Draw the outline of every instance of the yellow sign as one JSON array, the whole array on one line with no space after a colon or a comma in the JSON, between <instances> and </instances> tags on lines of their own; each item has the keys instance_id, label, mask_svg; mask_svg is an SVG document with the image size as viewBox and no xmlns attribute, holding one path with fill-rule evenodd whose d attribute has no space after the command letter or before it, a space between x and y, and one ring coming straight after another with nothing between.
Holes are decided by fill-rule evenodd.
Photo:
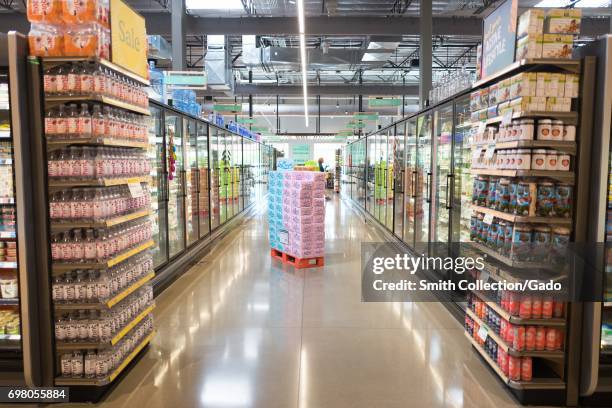
<instances>
[{"instance_id":1,"label":"yellow sign","mask_svg":"<svg viewBox=\"0 0 612 408\"><path fill-rule=\"evenodd\" d=\"M147 78L148 68L146 51L147 43L145 21L144 17L137 13L122 0L111 0L111 11L112 62L144 78Z\"/></svg>"}]
</instances>

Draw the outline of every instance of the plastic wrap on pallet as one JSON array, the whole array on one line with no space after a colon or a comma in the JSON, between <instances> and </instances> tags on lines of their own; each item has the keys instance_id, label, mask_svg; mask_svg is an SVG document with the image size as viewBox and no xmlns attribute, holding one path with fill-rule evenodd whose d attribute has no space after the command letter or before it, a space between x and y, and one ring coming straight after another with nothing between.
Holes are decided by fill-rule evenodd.
<instances>
[{"instance_id":1,"label":"plastic wrap on pallet","mask_svg":"<svg viewBox=\"0 0 612 408\"><path fill-rule=\"evenodd\" d=\"M294 257L299 258L315 258L324 256L325 228L325 173L317 172L282 170L270 172L269 179L269 201L268 205L269 223L269 237L271 247ZM283 164L288 168L289 163Z\"/></svg>"}]
</instances>

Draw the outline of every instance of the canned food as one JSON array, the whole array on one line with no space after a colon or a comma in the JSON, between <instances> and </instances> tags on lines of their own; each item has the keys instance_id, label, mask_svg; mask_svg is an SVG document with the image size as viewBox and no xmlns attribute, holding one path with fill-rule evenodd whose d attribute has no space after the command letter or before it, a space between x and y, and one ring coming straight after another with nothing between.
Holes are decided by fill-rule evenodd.
<instances>
[{"instance_id":1,"label":"canned food","mask_svg":"<svg viewBox=\"0 0 612 408\"><path fill-rule=\"evenodd\" d=\"M534 295L532 299L532 318L536 319L540 319L542 316L542 297L538 295Z\"/></svg>"},{"instance_id":2,"label":"canned food","mask_svg":"<svg viewBox=\"0 0 612 408\"><path fill-rule=\"evenodd\" d=\"M512 348L517 351L521 351L525 350L527 338L526 337L526 331L524 326L520 326L518 325L514 327L514 333L512 341Z\"/></svg>"},{"instance_id":3,"label":"canned food","mask_svg":"<svg viewBox=\"0 0 612 408\"><path fill-rule=\"evenodd\" d=\"M551 140L552 125L552 121L549 119L543 119L538 121L537 130L537 139L540 140Z\"/></svg>"},{"instance_id":4,"label":"canned food","mask_svg":"<svg viewBox=\"0 0 612 408\"><path fill-rule=\"evenodd\" d=\"M518 357L510 356L508 358L508 375L510 379L515 381L519 381L521 377L521 369L520 365L522 360Z\"/></svg>"},{"instance_id":5,"label":"canned food","mask_svg":"<svg viewBox=\"0 0 612 408\"><path fill-rule=\"evenodd\" d=\"M488 178L481 176L476 179L475 183L476 187L476 204L480 206L486 206L486 200L488 196L488 191L489 185Z\"/></svg>"},{"instance_id":6,"label":"canned food","mask_svg":"<svg viewBox=\"0 0 612 408\"><path fill-rule=\"evenodd\" d=\"M553 301L552 297L548 296L547 296L543 298L542 307L542 317L543 319L547 319L552 318L553 310Z\"/></svg>"},{"instance_id":7,"label":"canned food","mask_svg":"<svg viewBox=\"0 0 612 408\"><path fill-rule=\"evenodd\" d=\"M530 351L534 351L535 349L536 337L536 327L534 326L528 326L525 330L525 350Z\"/></svg>"},{"instance_id":8,"label":"canned food","mask_svg":"<svg viewBox=\"0 0 612 408\"><path fill-rule=\"evenodd\" d=\"M532 151L531 160L531 169L534 170L545 170L546 168L546 150L544 149L535 149Z\"/></svg>"},{"instance_id":9,"label":"canned food","mask_svg":"<svg viewBox=\"0 0 612 408\"><path fill-rule=\"evenodd\" d=\"M529 214L529 210L532 199L530 189L530 183L526 182L519 182L517 185L516 195L516 199L515 214L519 215L528 216Z\"/></svg>"},{"instance_id":10,"label":"canned food","mask_svg":"<svg viewBox=\"0 0 612 408\"><path fill-rule=\"evenodd\" d=\"M525 319L531 318L532 304L532 300L530 295L523 295L521 298L519 313L520 318L527 318Z\"/></svg>"},{"instance_id":11,"label":"canned food","mask_svg":"<svg viewBox=\"0 0 612 408\"><path fill-rule=\"evenodd\" d=\"M565 258L569 244L570 240L570 229L566 227L558 226L552 229L551 243L552 251L554 255L554 259L561 261Z\"/></svg>"},{"instance_id":12,"label":"canned food","mask_svg":"<svg viewBox=\"0 0 612 408\"><path fill-rule=\"evenodd\" d=\"M511 196L510 179L500 179L497 184L496 203L495 209L499 211L505 212L509 212L510 208Z\"/></svg>"},{"instance_id":13,"label":"canned food","mask_svg":"<svg viewBox=\"0 0 612 408\"><path fill-rule=\"evenodd\" d=\"M561 217L570 218L572 211L572 206L573 186L568 184L556 184L555 189L554 212L556 216Z\"/></svg>"},{"instance_id":14,"label":"canned food","mask_svg":"<svg viewBox=\"0 0 612 408\"><path fill-rule=\"evenodd\" d=\"M498 179L496 178L491 177L489 181L488 193L486 202L486 206L490 208L495 208L496 202L496 194Z\"/></svg>"},{"instance_id":15,"label":"canned food","mask_svg":"<svg viewBox=\"0 0 612 408\"><path fill-rule=\"evenodd\" d=\"M525 381L527 382L532 380L532 358L530 357L523 357L521 360L521 381Z\"/></svg>"},{"instance_id":16,"label":"canned food","mask_svg":"<svg viewBox=\"0 0 612 408\"><path fill-rule=\"evenodd\" d=\"M545 350L546 340L546 327L542 326L538 326L536 332L536 341L535 348L537 351L541 351Z\"/></svg>"},{"instance_id":17,"label":"canned food","mask_svg":"<svg viewBox=\"0 0 612 408\"><path fill-rule=\"evenodd\" d=\"M556 350L557 344L557 339L556 341L557 333L557 329L553 328L548 328L546 332L546 336L545 349L551 351Z\"/></svg>"},{"instance_id":18,"label":"canned food","mask_svg":"<svg viewBox=\"0 0 612 408\"><path fill-rule=\"evenodd\" d=\"M551 140L556 140L560 141L563 140L563 121L556 120L551 122Z\"/></svg>"}]
</instances>

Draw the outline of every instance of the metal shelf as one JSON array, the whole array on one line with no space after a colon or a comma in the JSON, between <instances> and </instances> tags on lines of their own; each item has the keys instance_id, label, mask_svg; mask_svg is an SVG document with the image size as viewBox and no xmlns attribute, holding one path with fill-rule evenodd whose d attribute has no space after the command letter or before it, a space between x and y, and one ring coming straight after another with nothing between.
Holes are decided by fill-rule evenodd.
<instances>
[{"instance_id":1,"label":"metal shelf","mask_svg":"<svg viewBox=\"0 0 612 408\"><path fill-rule=\"evenodd\" d=\"M577 112L564 112L542 111L526 111L524 112L516 112L512 114L512 119L533 118L547 118L561 120L568 124L577 124L578 114ZM497 117L490 118L485 121L486 125L489 125L503 122L503 116L495 116Z\"/></svg>"},{"instance_id":2,"label":"metal shelf","mask_svg":"<svg viewBox=\"0 0 612 408\"><path fill-rule=\"evenodd\" d=\"M93 221L55 222L57 221L52 222L51 227L55 230L71 229L76 228L102 228L115 226L127 222L151 215L151 211L148 209L142 210L132 213L107 219L108 220Z\"/></svg>"},{"instance_id":3,"label":"metal shelf","mask_svg":"<svg viewBox=\"0 0 612 408\"><path fill-rule=\"evenodd\" d=\"M57 342L56 345L57 350L71 350L94 349L98 349L109 348L116 344L123 338L139 323L154 310L155 305L151 305L143 311L135 318L123 328L108 342Z\"/></svg>"},{"instance_id":4,"label":"metal shelf","mask_svg":"<svg viewBox=\"0 0 612 408\"><path fill-rule=\"evenodd\" d=\"M85 61L97 63L138 82L143 85L150 86L150 81L124 68L105 59L86 57L44 57L42 59L43 63L48 63L81 62Z\"/></svg>"},{"instance_id":5,"label":"metal shelf","mask_svg":"<svg viewBox=\"0 0 612 408\"><path fill-rule=\"evenodd\" d=\"M563 59L541 58L536 59L524 59L517 61L492 75L475 82L472 86L472 90L494 82L512 73L518 73L532 67L549 66L559 68L575 73L580 73L580 60L576 59Z\"/></svg>"},{"instance_id":6,"label":"metal shelf","mask_svg":"<svg viewBox=\"0 0 612 408\"><path fill-rule=\"evenodd\" d=\"M565 319L563 318L537 319L529 318L521 318L518 316L513 316L496 303L490 300L487 295L482 292L476 291L471 291L483 301L501 317L513 324L520 325L550 326L557 327L565 327Z\"/></svg>"},{"instance_id":7,"label":"metal shelf","mask_svg":"<svg viewBox=\"0 0 612 408\"><path fill-rule=\"evenodd\" d=\"M86 309L90 310L97 309L109 309L121 301L141 287L146 283L154 278L155 274L154 272L150 272L139 280L112 298L104 302L92 303L58 303L54 304L55 309L62 310L81 310Z\"/></svg>"},{"instance_id":8,"label":"metal shelf","mask_svg":"<svg viewBox=\"0 0 612 408\"><path fill-rule=\"evenodd\" d=\"M500 262L505 264L510 267L517 268L529 268L533 269L537 268L542 269L548 269L554 266L548 263L516 261L504 255L503 255L481 243L473 241L470 241L469 245L491 257Z\"/></svg>"},{"instance_id":9,"label":"metal shelf","mask_svg":"<svg viewBox=\"0 0 612 408\"><path fill-rule=\"evenodd\" d=\"M516 223L538 223L562 225L572 225L572 219L570 218L553 217L531 216L522 216L499 211L491 209L485 207L477 206L472 204L472 210L485 214L490 214L497 218Z\"/></svg>"},{"instance_id":10,"label":"metal shelf","mask_svg":"<svg viewBox=\"0 0 612 408\"><path fill-rule=\"evenodd\" d=\"M553 359L562 359L564 356L564 351L560 350L550 351L545 350L541 351L526 351L528 350L518 351L509 346L506 342L475 314L472 310L466 308L466 314L469 316L481 326L487 328L487 335L493 339L498 345L501 348L510 355L520 357L537 357Z\"/></svg>"},{"instance_id":11,"label":"metal shelf","mask_svg":"<svg viewBox=\"0 0 612 408\"><path fill-rule=\"evenodd\" d=\"M50 180L48 184L50 188L80 187L97 186L112 186L125 185L133 183L150 183L150 176L136 176L138 177L118 178L88 179L84 180Z\"/></svg>"},{"instance_id":12,"label":"metal shelf","mask_svg":"<svg viewBox=\"0 0 612 408\"><path fill-rule=\"evenodd\" d=\"M518 389L522 390L529 389L565 389L565 384L560 378L533 378L532 381L518 381L510 380L508 376L506 376L497 364L467 332L464 332L466 336L472 345L489 365L493 369L503 382L513 389Z\"/></svg>"},{"instance_id":13,"label":"metal shelf","mask_svg":"<svg viewBox=\"0 0 612 408\"><path fill-rule=\"evenodd\" d=\"M525 148L551 148L571 154L575 154L576 150L576 143L568 141L540 140L515 140L517 141L496 142L475 144L476 147L484 150L490 146L494 146L495 150L502 149Z\"/></svg>"},{"instance_id":14,"label":"metal shelf","mask_svg":"<svg viewBox=\"0 0 612 408\"><path fill-rule=\"evenodd\" d=\"M148 142L139 142L122 139L114 139L106 137L94 138L64 139L56 139L47 137L47 147L56 147L58 148L71 145L81 145L104 146L122 147L131 148L139 148L144 149L148 148L149 144Z\"/></svg>"},{"instance_id":15,"label":"metal shelf","mask_svg":"<svg viewBox=\"0 0 612 408\"><path fill-rule=\"evenodd\" d=\"M550 178L573 185L575 177L573 172L569 171L559 171L537 170L509 170L487 169L470 169L470 173L474 175L484 175L506 177L541 177Z\"/></svg>"},{"instance_id":16,"label":"metal shelf","mask_svg":"<svg viewBox=\"0 0 612 408\"><path fill-rule=\"evenodd\" d=\"M80 101L89 101L102 103L106 105L112 106L144 115L150 115L149 109L114 99L109 97L90 94L92 95L84 95L66 96L62 95L54 96L53 95L45 96L45 102L50 103L66 103Z\"/></svg>"},{"instance_id":17,"label":"metal shelf","mask_svg":"<svg viewBox=\"0 0 612 408\"><path fill-rule=\"evenodd\" d=\"M53 275L61 274L68 271L80 269L107 269L153 246L155 242L149 240L129 250L123 252L115 256L104 262L90 263L55 263L52 265Z\"/></svg>"},{"instance_id":18,"label":"metal shelf","mask_svg":"<svg viewBox=\"0 0 612 408\"><path fill-rule=\"evenodd\" d=\"M153 332L146 336L142 341L127 357L109 376L102 378L70 378L56 377L55 384L59 386L66 385L66 386L79 385L104 386L114 381L117 377L152 339L155 333Z\"/></svg>"}]
</instances>

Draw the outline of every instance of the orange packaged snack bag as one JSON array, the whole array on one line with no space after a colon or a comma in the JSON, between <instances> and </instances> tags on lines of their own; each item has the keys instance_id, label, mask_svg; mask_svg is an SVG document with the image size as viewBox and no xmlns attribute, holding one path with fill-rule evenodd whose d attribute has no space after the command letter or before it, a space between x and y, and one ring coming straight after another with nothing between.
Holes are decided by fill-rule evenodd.
<instances>
[{"instance_id":1,"label":"orange packaged snack bag","mask_svg":"<svg viewBox=\"0 0 612 408\"><path fill-rule=\"evenodd\" d=\"M92 22L96 22L96 0L63 0L63 15L64 21L68 24L79 24Z\"/></svg>"},{"instance_id":2,"label":"orange packaged snack bag","mask_svg":"<svg viewBox=\"0 0 612 408\"><path fill-rule=\"evenodd\" d=\"M62 56L64 51L64 35L61 27L44 24L40 24L34 23L31 27L28 37L30 55L37 56Z\"/></svg>"},{"instance_id":3,"label":"orange packaged snack bag","mask_svg":"<svg viewBox=\"0 0 612 408\"><path fill-rule=\"evenodd\" d=\"M34 22L61 23L62 19L62 4L61 0L27 0L27 17L30 22Z\"/></svg>"}]
</instances>

